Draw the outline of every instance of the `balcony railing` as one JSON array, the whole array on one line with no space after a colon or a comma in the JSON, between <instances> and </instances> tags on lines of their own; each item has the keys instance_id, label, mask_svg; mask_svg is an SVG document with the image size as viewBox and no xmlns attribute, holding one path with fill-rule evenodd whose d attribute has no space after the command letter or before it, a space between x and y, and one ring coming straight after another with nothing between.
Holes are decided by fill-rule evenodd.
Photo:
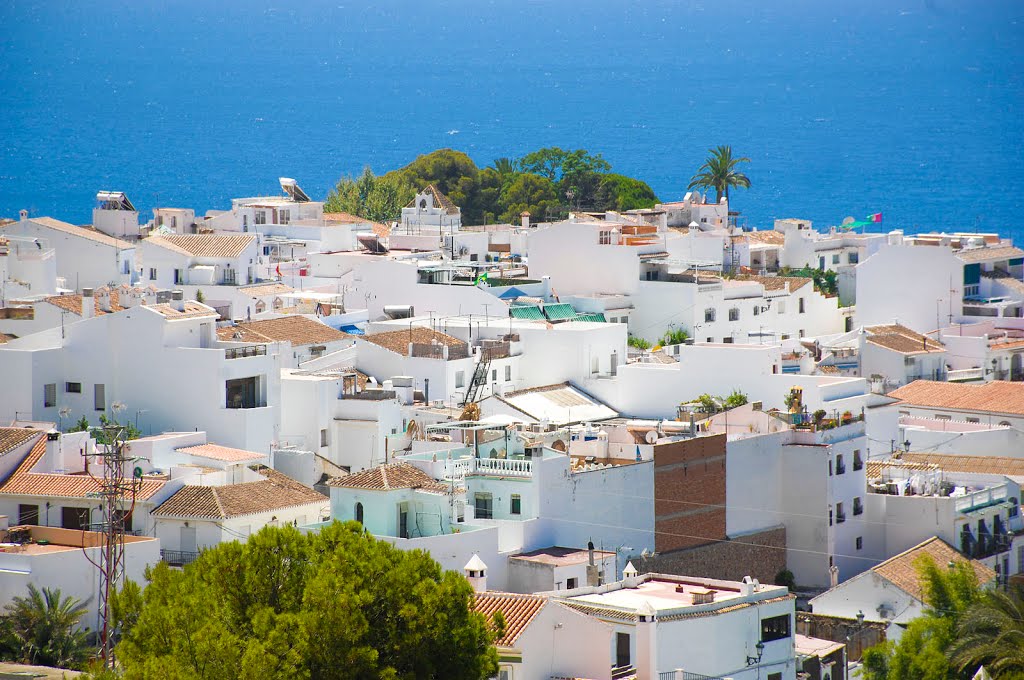
<instances>
[{"instance_id":1,"label":"balcony railing","mask_svg":"<svg viewBox=\"0 0 1024 680\"><path fill-rule=\"evenodd\" d=\"M242 358L260 356L265 356L267 351L266 345L251 345L249 346L225 348L225 356L227 360Z\"/></svg>"},{"instance_id":2,"label":"balcony railing","mask_svg":"<svg viewBox=\"0 0 1024 680\"><path fill-rule=\"evenodd\" d=\"M193 562L197 559L200 553L197 551L185 551L161 549L161 560L173 566L184 566Z\"/></svg>"},{"instance_id":3,"label":"balcony railing","mask_svg":"<svg viewBox=\"0 0 1024 680\"><path fill-rule=\"evenodd\" d=\"M728 680L720 676L711 676L685 671L681 669L674 669L676 670L659 672L658 676L658 680Z\"/></svg>"},{"instance_id":4,"label":"balcony railing","mask_svg":"<svg viewBox=\"0 0 1024 680\"><path fill-rule=\"evenodd\" d=\"M522 459L499 459L481 458L476 460L475 472L486 474L495 474L505 476L532 476L532 460Z\"/></svg>"}]
</instances>

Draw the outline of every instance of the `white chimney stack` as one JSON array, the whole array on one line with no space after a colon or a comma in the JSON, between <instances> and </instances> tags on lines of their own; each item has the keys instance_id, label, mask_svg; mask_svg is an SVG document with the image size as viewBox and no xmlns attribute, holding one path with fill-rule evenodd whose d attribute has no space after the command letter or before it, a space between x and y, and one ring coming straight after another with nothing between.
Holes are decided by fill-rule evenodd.
<instances>
[{"instance_id":1,"label":"white chimney stack","mask_svg":"<svg viewBox=\"0 0 1024 680\"><path fill-rule=\"evenodd\" d=\"M487 583L486 572L487 568L485 564L475 552L469 561L464 567L464 574L475 592L486 592L487 588Z\"/></svg>"},{"instance_id":2,"label":"white chimney stack","mask_svg":"<svg viewBox=\"0 0 1024 680\"><path fill-rule=\"evenodd\" d=\"M82 319L92 318L95 314L95 300L93 296L93 288L82 288Z\"/></svg>"},{"instance_id":3,"label":"white chimney stack","mask_svg":"<svg viewBox=\"0 0 1024 680\"><path fill-rule=\"evenodd\" d=\"M171 307L177 311L183 312L185 308L184 301L184 295L183 291L179 290L172 291Z\"/></svg>"},{"instance_id":4,"label":"white chimney stack","mask_svg":"<svg viewBox=\"0 0 1024 680\"><path fill-rule=\"evenodd\" d=\"M634 566L630 560L623 570L623 578L624 580L632 578L638 576L638 570Z\"/></svg>"},{"instance_id":5,"label":"white chimney stack","mask_svg":"<svg viewBox=\"0 0 1024 680\"><path fill-rule=\"evenodd\" d=\"M21 221L26 221L28 218L28 211L24 209L23 209L19 211L19 216Z\"/></svg>"},{"instance_id":6,"label":"white chimney stack","mask_svg":"<svg viewBox=\"0 0 1024 680\"><path fill-rule=\"evenodd\" d=\"M523 211L521 214L521 227L524 229L528 229L530 226L530 219L531 215L529 211Z\"/></svg>"}]
</instances>

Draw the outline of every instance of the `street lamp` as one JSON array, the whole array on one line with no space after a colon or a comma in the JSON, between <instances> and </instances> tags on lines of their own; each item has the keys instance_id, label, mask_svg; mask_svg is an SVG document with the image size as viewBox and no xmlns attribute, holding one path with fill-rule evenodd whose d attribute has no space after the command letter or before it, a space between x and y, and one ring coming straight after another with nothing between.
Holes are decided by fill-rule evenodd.
<instances>
[{"instance_id":1,"label":"street lamp","mask_svg":"<svg viewBox=\"0 0 1024 680\"><path fill-rule=\"evenodd\" d=\"M763 653L765 646L763 641L757 641L759 642L754 646L757 651L757 656L752 656L748 655L746 658L746 662L747 666L751 666L760 663Z\"/></svg>"}]
</instances>

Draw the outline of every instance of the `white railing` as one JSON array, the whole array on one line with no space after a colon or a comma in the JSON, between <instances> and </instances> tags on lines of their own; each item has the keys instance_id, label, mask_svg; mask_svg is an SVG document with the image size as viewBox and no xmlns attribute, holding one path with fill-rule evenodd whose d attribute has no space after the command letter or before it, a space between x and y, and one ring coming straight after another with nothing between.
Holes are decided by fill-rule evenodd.
<instances>
[{"instance_id":1,"label":"white railing","mask_svg":"<svg viewBox=\"0 0 1024 680\"><path fill-rule=\"evenodd\" d=\"M470 474L479 474L501 476L528 477L532 476L532 460L524 459L510 459L474 458L470 457L445 461L443 473L445 480L460 481Z\"/></svg>"},{"instance_id":2,"label":"white railing","mask_svg":"<svg viewBox=\"0 0 1024 680\"><path fill-rule=\"evenodd\" d=\"M974 508L990 505L1007 499L1008 491L1007 484L997 486L981 490L956 499L954 505L955 512L961 513L969 511Z\"/></svg>"},{"instance_id":3,"label":"white railing","mask_svg":"<svg viewBox=\"0 0 1024 680\"><path fill-rule=\"evenodd\" d=\"M947 373L947 381L953 382L956 381L981 380L984 376L984 368L970 368L968 369L949 370Z\"/></svg>"}]
</instances>

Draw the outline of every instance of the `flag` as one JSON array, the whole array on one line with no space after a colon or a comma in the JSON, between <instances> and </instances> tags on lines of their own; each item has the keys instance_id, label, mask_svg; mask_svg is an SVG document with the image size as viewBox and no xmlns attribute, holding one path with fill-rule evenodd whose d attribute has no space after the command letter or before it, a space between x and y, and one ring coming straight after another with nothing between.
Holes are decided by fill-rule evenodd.
<instances>
[{"instance_id":1,"label":"flag","mask_svg":"<svg viewBox=\"0 0 1024 680\"><path fill-rule=\"evenodd\" d=\"M876 213L869 215L866 219L870 222L877 223L881 223L883 219L882 213Z\"/></svg>"},{"instance_id":2,"label":"flag","mask_svg":"<svg viewBox=\"0 0 1024 680\"><path fill-rule=\"evenodd\" d=\"M474 285L478 285L487 281L487 272L482 272L477 278L474 283Z\"/></svg>"},{"instance_id":3,"label":"flag","mask_svg":"<svg viewBox=\"0 0 1024 680\"><path fill-rule=\"evenodd\" d=\"M282 276L282 275L279 264L277 264L276 269L276 273L278 276Z\"/></svg>"}]
</instances>

